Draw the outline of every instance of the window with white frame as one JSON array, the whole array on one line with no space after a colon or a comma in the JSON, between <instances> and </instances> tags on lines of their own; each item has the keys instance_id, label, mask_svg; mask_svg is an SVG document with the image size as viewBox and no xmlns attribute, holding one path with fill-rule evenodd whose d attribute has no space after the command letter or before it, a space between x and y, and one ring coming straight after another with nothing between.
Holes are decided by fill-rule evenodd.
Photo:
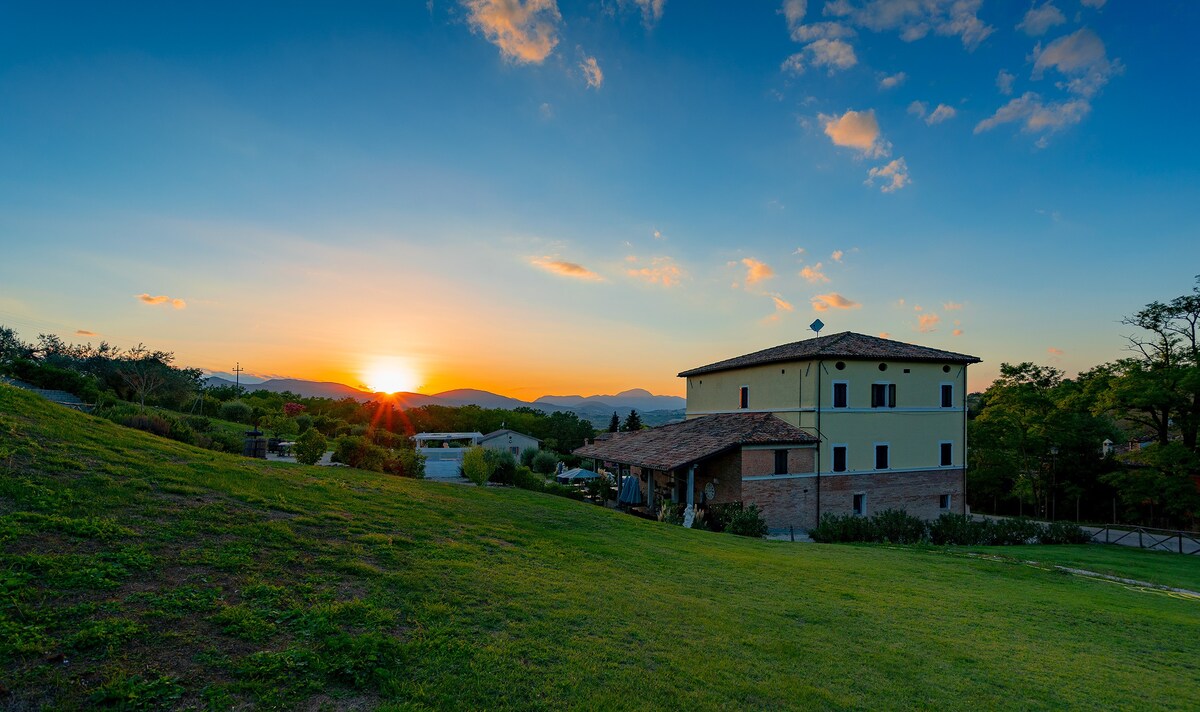
<instances>
[{"instance_id":1,"label":"window with white frame","mask_svg":"<svg viewBox=\"0 0 1200 712\"><path fill-rule=\"evenodd\" d=\"M939 497L939 509L944 510L949 510L951 507L951 501L952 499L950 494L941 494Z\"/></svg>"},{"instance_id":2,"label":"window with white frame","mask_svg":"<svg viewBox=\"0 0 1200 712\"><path fill-rule=\"evenodd\" d=\"M853 495L852 502L853 514L860 516L865 516L866 512L866 495L863 493L858 493Z\"/></svg>"},{"instance_id":3,"label":"window with white frame","mask_svg":"<svg viewBox=\"0 0 1200 712\"><path fill-rule=\"evenodd\" d=\"M884 383L873 383L871 391L872 395L871 402L871 408L895 408L897 399L896 396L896 384L892 383Z\"/></svg>"},{"instance_id":4,"label":"window with white frame","mask_svg":"<svg viewBox=\"0 0 1200 712\"><path fill-rule=\"evenodd\" d=\"M848 382L844 381L834 381L832 388L832 408L848 408Z\"/></svg>"},{"instance_id":5,"label":"window with white frame","mask_svg":"<svg viewBox=\"0 0 1200 712\"><path fill-rule=\"evenodd\" d=\"M890 465L889 449L890 449L888 444L875 444L875 469L880 470L884 470L889 469Z\"/></svg>"},{"instance_id":6,"label":"window with white frame","mask_svg":"<svg viewBox=\"0 0 1200 712\"><path fill-rule=\"evenodd\" d=\"M939 443L939 466L945 467L953 465L953 442L943 441Z\"/></svg>"},{"instance_id":7,"label":"window with white frame","mask_svg":"<svg viewBox=\"0 0 1200 712\"><path fill-rule=\"evenodd\" d=\"M832 472L847 472L847 445L832 445Z\"/></svg>"}]
</instances>

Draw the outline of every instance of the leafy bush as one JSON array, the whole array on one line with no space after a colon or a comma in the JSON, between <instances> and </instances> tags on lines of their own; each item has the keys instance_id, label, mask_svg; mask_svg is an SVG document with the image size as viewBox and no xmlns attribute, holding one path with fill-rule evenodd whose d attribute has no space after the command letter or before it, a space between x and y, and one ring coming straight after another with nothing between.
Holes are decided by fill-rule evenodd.
<instances>
[{"instance_id":1,"label":"leafy bush","mask_svg":"<svg viewBox=\"0 0 1200 712\"><path fill-rule=\"evenodd\" d=\"M743 509L743 504L739 501L716 504L708 504L707 507L708 512L705 518L705 524L709 530L720 533L727 530L733 517Z\"/></svg>"},{"instance_id":2,"label":"leafy bush","mask_svg":"<svg viewBox=\"0 0 1200 712\"><path fill-rule=\"evenodd\" d=\"M383 471L383 466L387 456L386 450L373 444L369 439L361 436L344 436L337 440L332 460L360 469L379 471Z\"/></svg>"},{"instance_id":3,"label":"leafy bush","mask_svg":"<svg viewBox=\"0 0 1200 712\"><path fill-rule=\"evenodd\" d=\"M1044 532L1039 539L1042 544L1084 544L1091 541L1091 536L1075 523L1063 521L1055 521L1046 526Z\"/></svg>"},{"instance_id":4,"label":"leafy bush","mask_svg":"<svg viewBox=\"0 0 1200 712\"><path fill-rule=\"evenodd\" d=\"M192 444L195 442L195 433L191 427L182 419L174 418L170 420L169 429L167 435L170 439L185 443Z\"/></svg>"},{"instance_id":5,"label":"leafy bush","mask_svg":"<svg viewBox=\"0 0 1200 712\"><path fill-rule=\"evenodd\" d=\"M425 456L419 453L414 448L401 448L389 452L384 471L392 474L419 479L425 478Z\"/></svg>"},{"instance_id":6,"label":"leafy bush","mask_svg":"<svg viewBox=\"0 0 1200 712\"><path fill-rule=\"evenodd\" d=\"M543 474L552 474L557 464L557 459L553 453L543 450L539 450L533 458L531 468L536 472Z\"/></svg>"},{"instance_id":7,"label":"leafy bush","mask_svg":"<svg viewBox=\"0 0 1200 712\"><path fill-rule=\"evenodd\" d=\"M683 521L683 505L671 502L664 502L660 507L658 519L666 524L681 525Z\"/></svg>"},{"instance_id":8,"label":"leafy bush","mask_svg":"<svg viewBox=\"0 0 1200 712\"><path fill-rule=\"evenodd\" d=\"M253 408L239 399L223 403L220 407L219 414L221 419L246 424L252 423L253 417Z\"/></svg>"},{"instance_id":9,"label":"leafy bush","mask_svg":"<svg viewBox=\"0 0 1200 712\"><path fill-rule=\"evenodd\" d=\"M529 448L525 448L520 454L520 464L531 469L532 467L534 459L539 451L537 448L531 447Z\"/></svg>"},{"instance_id":10,"label":"leafy bush","mask_svg":"<svg viewBox=\"0 0 1200 712\"><path fill-rule=\"evenodd\" d=\"M1043 526L1033 520L1022 518L1010 518L990 521L992 535L989 544L994 545L1020 545L1040 542L1044 530Z\"/></svg>"},{"instance_id":11,"label":"leafy bush","mask_svg":"<svg viewBox=\"0 0 1200 712\"><path fill-rule=\"evenodd\" d=\"M815 541L825 543L850 542L870 542L876 540L873 526L869 518L856 515L841 515L826 513L821 518L817 527L809 532L810 537Z\"/></svg>"},{"instance_id":12,"label":"leafy bush","mask_svg":"<svg viewBox=\"0 0 1200 712\"><path fill-rule=\"evenodd\" d=\"M766 537L768 531L767 524L757 505L752 504L735 513L729 522L728 531L734 535L758 538Z\"/></svg>"},{"instance_id":13,"label":"leafy bush","mask_svg":"<svg viewBox=\"0 0 1200 712\"><path fill-rule=\"evenodd\" d=\"M542 490L546 493L578 501L585 501L585 494L581 490L571 487L559 484L556 482L546 481Z\"/></svg>"},{"instance_id":14,"label":"leafy bush","mask_svg":"<svg viewBox=\"0 0 1200 712\"><path fill-rule=\"evenodd\" d=\"M309 429L302 434L296 442L295 449L297 462L308 465L315 465L323 456L327 447L327 442L324 436L318 431L314 429Z\"/></svg>"},{"instance_id":15,"label":"leafy bush","mask_svg":"<svg viewBox=\"0 0 1200 712\"><path fill-rule=\"evenodd\" d=\"M500 484L512 484L517 466L516 458L508 450L485 449L485 456L493 470L489 481Z\"/></svg>"},{"instance_id":16,"label":"leafy bush","mask_svg":"<svg viewBox=\"0 0 1200 712\"><path fill-rule=\"evenodd\" d=\"M208 417L192 415L184 418L184 422L196 433L208 433L212 428L212 422Z\"/></svg>"},{"instance_id":17,"label":"leafy bush","mask_svg":"<svg viewBox=\"0 0 1200 712\"><path fill-rule=\"evenodd\" d=\"M532 471L528 466L518 466L514 472L513 483L518 488L534 491L545 491L545 488L548 483L545 477Z\"/></svg>"},{"instance_id":18,"label":"leafy bush","mask_svg":"<svg viewBox=\"0 0 1200 712\"><path fill-rule=\"evenodd\" d=\"M960 514L944 513L936 520L929 524L929 536L930 542L936 545L985 545L990 543L993 537L991 520L973 520L965 515Z\"/></svg>"},{"instance_id":19,"label":"leafy bush","mask_svg":"<svg viewBox=\"0 0 1200 712\"><path fill-rule=\"evenodd\" d=\"M462 464L463 475L469 480L480 486L486 484L494 470L494 464L490 461L483 447L473 446L464 453Z\"/></svg>"},{"instance_id":20,"label":"leafy bush","mask_svg":"<svg viewBox=\"0 0 1200 712\"><path fill-rule=\"evenodd\" d=\"M919 543L927 539L926 523L921 519L901 510L891 509L886 509L871 517L874 540L900 544L910 544Z\"/></svg>"},{"instance_id":21,"label":"leafy bush","mask_svg":"<svg viewBox=\"0 0 1200 712\"><path fill-rule=\"evenodd\" d=\"M159 436L166 437L171 432L172 423L160 416L156 415L135 415L124 418L120 421L122 425L152 433Z\"/></svg>"}]
</instances>

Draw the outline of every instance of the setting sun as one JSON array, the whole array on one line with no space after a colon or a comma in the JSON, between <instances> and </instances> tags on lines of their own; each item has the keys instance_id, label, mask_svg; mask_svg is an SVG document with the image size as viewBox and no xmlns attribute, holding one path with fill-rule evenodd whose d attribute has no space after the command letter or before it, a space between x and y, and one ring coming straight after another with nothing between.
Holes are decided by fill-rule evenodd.
<instances>
[{"instance_id":1,"label":"setting sun","mask_svg":"<svg viewBox=\"0 0 1200 712\"><path fill-rule=\"evenodd\" d=\"M396 359L391 359L387 361L378 363L365 373L365 377L368 385L374 392L391 393L412 391L420 385L418 375L410 364Z\"/></svg>"}]
</instances>

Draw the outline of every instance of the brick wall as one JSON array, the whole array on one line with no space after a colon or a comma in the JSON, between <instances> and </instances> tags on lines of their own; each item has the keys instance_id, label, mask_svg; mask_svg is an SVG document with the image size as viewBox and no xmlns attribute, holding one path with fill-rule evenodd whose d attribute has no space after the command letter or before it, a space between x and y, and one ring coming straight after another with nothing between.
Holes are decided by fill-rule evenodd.
<instances>
[{"instance_id":1,"label":"brick wall","mask_svg":"<svg viewBox=\"0 0 1200 712\"><path fill-rule=\"evenodd\" d=\"M758 476L775 474L775 449L758 449L742 448L742 466L741 475L746 476ZM811 447L799 448L788 448L788 473L810 473L815 471L815 448Z\"/></svg>"},{"instance_id":2,"label":"brick wall","mask_svg":"<svg viewBox=\"0 0 1200 712\"><path fill-rule=\"evenodd\" d=\"M960 514L964 512L961 469L939 469L916 472L857 474L853 475L823 476L820 482L820 512L844 515L853 513L853 494L866 494L866 514L870 515L886 509L899 509L926 519L935 519L945 511L939 508L940 495L951 494L951 512ZM817 524L816 493L817 479L813 477L769 480L755 480L742 483L743 502L756 504L763 510L770 530L784 530L793 527L806 530Z\"/></svg>"}]
</instances>

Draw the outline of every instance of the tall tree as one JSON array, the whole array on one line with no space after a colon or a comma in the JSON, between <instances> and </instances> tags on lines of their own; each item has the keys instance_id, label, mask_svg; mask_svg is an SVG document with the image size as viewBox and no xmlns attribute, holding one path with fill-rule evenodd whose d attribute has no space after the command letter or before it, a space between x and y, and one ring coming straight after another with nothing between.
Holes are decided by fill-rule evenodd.
<instances>
[{"instance_id":1,"label":"tall tree","mask_svg":"<svg viewBox=\"0 0 1200 712\"><path fill-rule=\"evenodd\" d=\"M641 430L643 426L642 420L636 410L631 409L630 413L625 420L623 426L622 430L629 432Z\"/></svg>"},{"instance_id":2,"label":"tall tree","mask_svg":"<svg viewBox=\"0 0 1200 712\"><path fill-rule=\"evenodd\" d=\"M613 433L618 432L620 428L620 420L618 414L614 411L611 418L608 428L608 432Z\"/></svg>"}]
</instances>

